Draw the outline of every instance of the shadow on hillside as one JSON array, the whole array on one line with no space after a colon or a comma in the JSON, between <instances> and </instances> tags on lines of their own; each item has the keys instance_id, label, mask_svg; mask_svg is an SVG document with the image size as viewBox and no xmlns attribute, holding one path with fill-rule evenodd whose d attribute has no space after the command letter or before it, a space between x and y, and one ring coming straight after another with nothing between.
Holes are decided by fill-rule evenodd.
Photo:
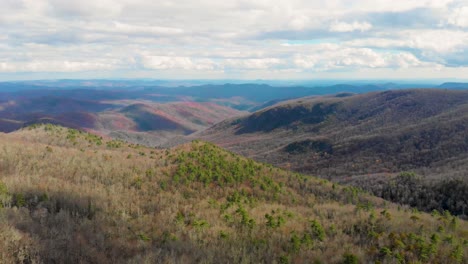
<instances>
[{"instance_id":1,"label":"shadow on hillside","mask_svg":"<svg viewBox=\"0 0 468 264\"><path fill-rule=\"evenodd\" d=\"M101 213L101 208L97 208L93 201L93 197L80 197L64 193L52 193L48 195L32 190L17 194L13 194L12 208L7 210L8 222L17 229L29 235L27 243L34 245L36 253L44 263L117 263L137 255L143 250L143 242L139 241L137 235L133 234L123 222L119 223L116 219L108 219Z\"/></svg>"}]
</instances>

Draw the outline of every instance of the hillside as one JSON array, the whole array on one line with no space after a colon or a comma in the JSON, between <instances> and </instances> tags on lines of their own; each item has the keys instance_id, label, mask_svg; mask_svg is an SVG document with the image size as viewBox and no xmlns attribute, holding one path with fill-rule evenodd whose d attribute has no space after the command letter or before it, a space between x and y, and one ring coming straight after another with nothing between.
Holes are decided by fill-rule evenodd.
<instances>
[{"instance_id":1,"label":"hillside","mask_svg":"<svg viewBox=\"0 0 468 264\"><path fill-rule=\"evenodd\" d=\"M377 92L359 95L304 98L283 102L247 116L222 122L197 136L204 140L210 141L239 154L300 172L338 181L356 184L362 187L387 179L403 171L414 171L428 180L437 180L455 178L467 179L468 163L468 92L429 89Z\"/></svg>"},{"instance_id":2,"label":"hillside","mask_svg":"<svg viewBox=\"0 0 468 264\"><path fill-rule=\"evenodd\" d=\"M278 263L366 263L370 262L393 263L397 262L448 263L467 263L468 223L450 215L435 212L431 215L397 206L366 194L353 187L344 187L324 180L285 171L244 158L223 150L211 144L197 141L168 150L152 149L52 125L30 127L13 133L0 135L0 257L4 263Z\"/></svg>"},{"instance_id":3,"label":"hillside","mask_svg":"<svg viewBox=\"0 0 468 264\"><path fill-rule=\"evenodd\" d=\"M11 132L28 125L39 123L50 123L83 130L149 145L158 145L175 136L188 134L205 129L210 126L225 119L243 114L243 112L224 106L215 103L203 102L180 101L164 103L139 99L111 100L92 100L91 97L100 91L85 95L90 91L80 91L71 90L69 96L74 95L76 99L57 96L44 96L28 98L17 98L0 103L0 132ZM90 99L85 99L87 95Z\"/></svg>"},{"instance_id":4,"label":"hillside","mask_svg":"<svg viewBox=\"0 0 468 264\"><path fill-rule=\"evenodd\" d=\"M163 130L172 130L181 129L188 134L203 129L216 123L226 118L242 114L242 112L238 111L212 103L179 102L165 104L145 103L140 103L132 104L121 109L119 112L134 120L140 131Z\"/></svg>"}]
</instances>

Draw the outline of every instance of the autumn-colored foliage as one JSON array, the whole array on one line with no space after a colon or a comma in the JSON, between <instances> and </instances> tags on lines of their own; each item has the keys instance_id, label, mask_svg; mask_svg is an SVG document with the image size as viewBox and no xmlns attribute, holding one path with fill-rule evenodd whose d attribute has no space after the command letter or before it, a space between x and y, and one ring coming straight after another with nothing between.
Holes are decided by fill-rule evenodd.
<instances>
[{"instance_id":1,"label":"autumn-colored foliage","mask_svg":"<svg viewBox=\"0 0 468 264\"><path fill-rule=\"evenodd\" d=\"M341 186L325 180L286 171L238 156L209 143L196 141L171 149L155 149L119 141L113 141L91 134L52 125L40 125L9 134L0 134L0 259L6 263L315 263L467 263L468 223L448 213L431 214L422 213L408 207L401 207L367 194L358 188Z\"/></svg>"}]
</instances>

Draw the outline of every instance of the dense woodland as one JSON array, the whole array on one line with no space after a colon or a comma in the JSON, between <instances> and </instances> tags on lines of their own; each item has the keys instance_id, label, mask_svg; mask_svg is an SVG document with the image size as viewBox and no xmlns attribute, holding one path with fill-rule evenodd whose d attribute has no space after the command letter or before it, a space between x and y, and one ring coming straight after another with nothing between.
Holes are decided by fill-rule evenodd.
<instances>
[{"instance_id":1,"label":"dense woodland","mask_svg":"<svg viewBox=\"0 0 468 264\"><path fill-rule=\"evenodd\" d=\"M411 172L404 172L391 179L383 179L377 176L375 180L359 181L352 183L360 186L364 189L375 195L396 203L406 204L424 211L431 212L435 211L442 212L447 210L454 214L466 219L468 212L468 184L466 180L458 179L446 179L438 181L425 181L422 177Z\"/></svg>"},{"instance_id":2,"label":"dense woodland","mask_svg":"<svg viewBox=\"0 0 468 264\"><path fill-rule=\"evenodd\" d=\"M197 141L168 150L159 150L108 139L71 129L47 125L28 128L0 136L0 258L5 263L302 263L466 263L468 254L468 223L446 211L429 214L404 206L399 206L365 193L354 187L347 187L324 180L274 168L225 151L212 144Z\"/></svg>"}]
</instances>

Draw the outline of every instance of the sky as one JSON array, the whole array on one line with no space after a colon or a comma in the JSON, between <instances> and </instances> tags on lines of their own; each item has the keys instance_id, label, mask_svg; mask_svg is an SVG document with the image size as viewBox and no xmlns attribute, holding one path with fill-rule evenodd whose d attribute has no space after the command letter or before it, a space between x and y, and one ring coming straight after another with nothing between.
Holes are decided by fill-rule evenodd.
<instances>
[{"instance_id":1,"label":"sky","mask_svg":"<svg viewBox=\"0 0 468 264\"><path fill-rule=\"evenodd\" d=\"M117 0L0 0L0 80L76 78L143 78L166 79L355 79L468 79L468 0L221 0L181 0L177 1Z\"/></svg>"}]
</instances>

